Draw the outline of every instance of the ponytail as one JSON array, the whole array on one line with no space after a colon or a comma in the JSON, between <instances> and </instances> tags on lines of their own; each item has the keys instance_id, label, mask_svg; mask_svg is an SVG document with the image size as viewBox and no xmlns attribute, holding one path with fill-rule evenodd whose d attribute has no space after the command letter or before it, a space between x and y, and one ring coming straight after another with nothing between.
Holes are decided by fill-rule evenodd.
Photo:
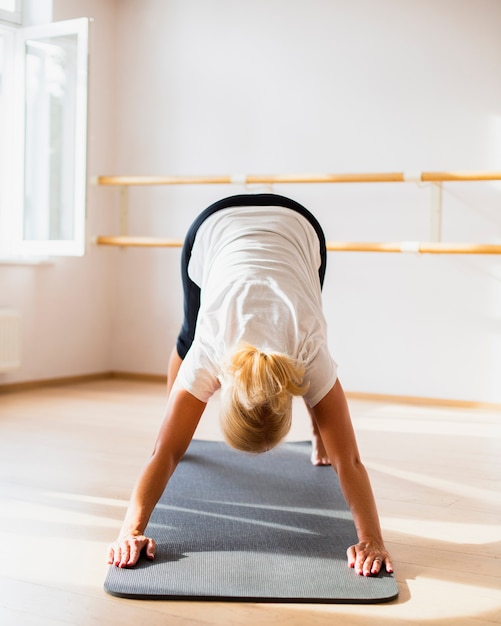
<instances>
[{"instance_id":1,"label":"ponytail","mask_svg":"<svg viewBox=\"0 0 501 626\"><path fill-rule=\"evenodd\" d=\"M234 353L223 377L222 390L221 425L226 441L231 447L250 452L262 452L272 448L283 439L290 430L292 414L292 396L305 394L309 385L304 383L304 366L300 363L284 354L259 350L253 346L245 344Z\"/></svg>"}]
</instances>

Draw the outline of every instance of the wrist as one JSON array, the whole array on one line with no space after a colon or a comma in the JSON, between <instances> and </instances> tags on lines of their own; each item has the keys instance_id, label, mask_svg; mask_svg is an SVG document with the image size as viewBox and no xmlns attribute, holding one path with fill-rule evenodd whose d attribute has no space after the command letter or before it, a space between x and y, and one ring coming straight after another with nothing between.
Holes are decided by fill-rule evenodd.
<instances>
[{"instance_id":1,"label":"wrist","mask_svg":"<svg viewBox=\"0 0 501 626\"><path fill-rule=\"evenodd\" d=\"M381 535L367 534L359 534L358 537L359 543L362 543L367 545L370 544L378 544L382 546L385 544Z\"/></svg>"},{"instance_id":2,"label":"wrist","mask_svg":"<svg viewBox=\"0 0 501 626\"><path fill-rule=\"evenodd\" d=\"M143 530L137 526L135 525L124 524L121 529L120 532L120 536L130 536L134 537L143 536L144 534Z\"/></svg>"}]
</instances>

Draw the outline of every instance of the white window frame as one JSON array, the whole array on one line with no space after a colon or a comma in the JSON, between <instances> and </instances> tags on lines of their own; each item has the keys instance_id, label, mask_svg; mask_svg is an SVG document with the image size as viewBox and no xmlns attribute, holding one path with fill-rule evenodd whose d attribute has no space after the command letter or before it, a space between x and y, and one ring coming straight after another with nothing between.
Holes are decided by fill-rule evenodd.
<instances>
[{"instance_id":1,"label":"white window frame","mask_svg":"<svg viewBox=\"0 0 501 626\"><path fill-rule=\"evenodd\" d=\"M0 8L0 20L3 20L19 24L23 23L22 22L22 0L14 0L14 10L10 11Z\"/></svg>"},{"instance_id":2,"label":"white window frame","mask_svg":"<svg viewBox=\"0 0 501 626\"><path fill-rule=\"evenodd\" d=\"M87 94L88 72L88 18L79 18L62 22L56 22L49 25L14 29L15 82L11 84L13 97L8 106L12 114L10 118L11 122L6 130L11 133L9 155L3 154L3 178L9 191L1 199L0 229L4 234L0 238L0 258L19 258L58 256L82 256L85 252L86 173L87 149ZM75 96L74 161L72 206L67 209L72 212L73 238L61 240L49 239L24 240L24 185L26 126L25 112L26 94L25 84L26 48L28 42L66 35L77 35L77 68L75 80L76 91Z\"/></svg>"}]
</instances>

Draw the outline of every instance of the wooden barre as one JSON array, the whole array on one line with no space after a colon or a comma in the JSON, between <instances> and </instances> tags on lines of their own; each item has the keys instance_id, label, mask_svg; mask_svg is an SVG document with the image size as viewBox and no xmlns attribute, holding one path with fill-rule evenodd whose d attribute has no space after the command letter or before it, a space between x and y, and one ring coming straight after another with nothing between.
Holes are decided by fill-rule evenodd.
<instances>
[{"instance_id":1,"label":"wooden barre","mask_svg":"<svg viewBox=\"0 0 501 626\"><path fill-rule=\"evenodd\" d=\"M93 242L99 245L127 247L166 247L173 248L182 247L184 241L165 238L142 237L132 236L121 236L97 236Z\"/></svg>"},{"instance_id":2,"label":"wooden barre","mask_svg":"<svg viewBox=\"0 0 501 626\"><path fill-rule=\"evenodd\" d=\"M361 252L411 253L426 254L459 254L494 255L501 254L501 244L478 244L438 242L333 242L327 242L327 251Z\"/></svg>"},{"instance_id":3,"label":"wooden barre","mask_svg":"<svg viewBox=\"0 0 501 626\"><path fill-rule=\"evenodd\" d=\"M459 243L435 242L327 242L327 251L352 252L417 253L422 254L459 254L496 255L501 254L501 244ZM94 241L98 245L125 247L158 247L177 248L182 246L182 240L162 238L122 236L97 236Z\"/></svg>"},{"instance_id":4,"label":"wooden barre","mask_svg":"<svg viewBox=\"0 0 501 626\"><path fill-rule=\"evenodd\" d=\"M501 180L501 171L460 171L456 172L411 172L340 174L295 174L273 175L244 175L194 176L98 176L96 180L98 185L119 186L177 185L216 184L268 184L291 183L357 183L412 182L440 182L463 181L490 181Z\"/></svg>"}]
</instances>

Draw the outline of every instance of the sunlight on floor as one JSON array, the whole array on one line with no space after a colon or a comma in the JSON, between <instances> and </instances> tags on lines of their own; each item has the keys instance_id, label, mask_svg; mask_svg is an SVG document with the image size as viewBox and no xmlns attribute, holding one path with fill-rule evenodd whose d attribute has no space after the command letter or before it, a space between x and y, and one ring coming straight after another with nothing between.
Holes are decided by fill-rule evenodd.
<instances>
[{"instance_id":1,"label":"sunlight on floor","mask_svg":"<svg viewBox=\"0 0 501 626\"><path fill-rule=\"evenodd\" d=\"M119 530L120 520L102 513L94 514L86 510L68 510L65 503L58 506L58 502L71 500L88 508L88 503L116 507L121 506L125 512L126 502L65 493L45 492L39 494L43 502L30 502L12 499L2 499L2 529L0 533L0 543L3 557L0 561L0 576L8 577L46 585L84 585L88 587L101 587L108 567L105 561L107 542L94 539L96 534L111 537Z\"/></svg>"},{"instance_id":2,"label":"sunlight on floor","mask_svg":"<svg viewBox=\"0 0 501 626\"><path fill-rule=\"evenodd\" d=\"M106 551L106 543L98 541L64 537L54 536L41 536L36 534L0 532L0 540L2 547L3 557L0 561L0 576L44 585L64 587L69 585L101 588L108 566L105 561Z\"/></svg>"},{"instance_id":3,"label":"sunlight on floor","mask_svg":"<svg viewBox=\"0 0 501 626\"><path fill-rule=\"evenodd\" d=\"M108 506L121 507L125 510L128 505L128 501L124 500L94 496L83 494L76 494L61 492L52 492L48 491L41 494L45 497L85 503L90 504L104 505Z\"/></svg>"},{"instance_id":4,"label":"sunlight on floor","mask_svg":"<svg viewBox=\"0 0 501 626\"><path fill-rule=\"evenodd\" d=\"M72 525L79 527L83 527L87 525L111 528L116 526L116 521L104 516L99 516L77 511L62 510L53 506L17 501L10 501L6 507L6 509L2 514L3 521L10 520L15 522L16 528L20 528L25 520L31 525L35 519L41 528L45 525L57 524Z\"/></svg>"},{"instance_id":5,"label":"sunlight on floor","mask_svg":"<svg viewBox=\"0 0 501 626\"><path fill-rule=\"evenodd\" d=\"M389 407L385 406L371 412L370 416L354 416L357 431L367 430L380 432L399 433L405 433L467 437L496 438L501 438L501 423L499 419L499 414L487 413L474 424L468 421L462 422L457 415L453 416L440 409L435 410L412 407Z\"/></svg>"},{"instance_id":6,"label":"sunlight on floor","mask_svg":"<svg viewBox=\"0 0 501 626\"><path fill-rule=\"evenodd\" d=\"M419 614L414 621L409 615L409 608L406 602L397 601L387 604L377 604L377 620L388 619L389 625L400 619L402 624L424 624L429 621L435 620L475 618L487 613L496 612L501 609L501 591L458 583L434 579L423 576L419 576L414 579L406 581L411 602L420 607ZM342 608L338 605L330 609L323 605L296 605L294 610L309 613L326 613L330 610L335 614L342 613ZM365 605L350 605L350 615L366 616L373 619L375 614L375 606ZM482 612L478 613L478 594L482 593Z\"/></svg>"},{"instance_id":7,"label":"sunlight on floor","mask_svg":"<svg viewBox=\"0 0 501 626\"><path fill-rule=\"evenodd\" d=\"M484 545L501 541L501 526L492 524L480 524L446 521L415 519L410 518L381 516L381 524L384 531L393 531L399 533L406 534L410 537L418 537L431 540L435 540L446 543L465 545Z\"/></svg>"},{"instance_id":8,"label":"sunlight on floor","mask_svg":"<svg viewBox=\"0 0 501 626\"><path fill-rule=\"evenodd\" d=\"M379 472L392 477L429 488L458 496L462 498L471 498L494 504L499 504L500 498L499 491L495 491L483 488L477 487L440 478L424 473L398 469L392 466L373 462L365 462L367 469Z\"/></svg>"}]
</instances>

